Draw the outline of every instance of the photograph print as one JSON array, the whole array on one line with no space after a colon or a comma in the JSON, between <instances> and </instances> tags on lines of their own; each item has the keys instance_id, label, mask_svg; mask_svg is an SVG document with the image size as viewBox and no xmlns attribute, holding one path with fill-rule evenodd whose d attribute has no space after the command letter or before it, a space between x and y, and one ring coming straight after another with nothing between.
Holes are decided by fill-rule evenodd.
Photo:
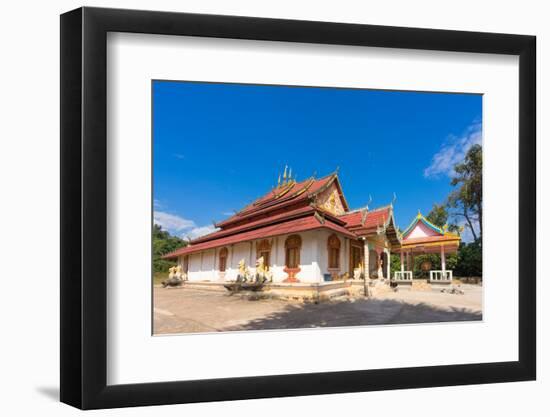
<instances>
[{"instance_id":1,"label":"photograph print","mask_svg":"<svg viewBox=\"0 0 550 417\"><path fill-rule=\"evenodd\" d=\"M395 325L479 321L483 319L482 222L482 99L482 94L380 90L369 89L152 80L153 217L152 226L153 335L260 330L317 329L347 326Z\"/></svg>"}]
</instances>

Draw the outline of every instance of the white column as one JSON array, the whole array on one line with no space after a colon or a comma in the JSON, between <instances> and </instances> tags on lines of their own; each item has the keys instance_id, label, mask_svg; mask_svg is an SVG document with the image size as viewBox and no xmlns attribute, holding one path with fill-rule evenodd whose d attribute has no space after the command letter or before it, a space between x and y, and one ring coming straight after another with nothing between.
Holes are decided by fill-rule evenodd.
<instances>
[{"instance_id":1,"label":"white column","mask_svg":"<svg viewBox=\"0 0 550 417\"><path fill-rule=\"evenodd\" d=\"M400 252L401 268L401 272L405 271L404 270L404 257L402 249Z\"/></svg>"},{"instance_id":2,"label":"white column","mask_svg":"<svg viewBox=\"0 0 550 417\"><path fill-rule=\"evenodd\" d=\"M200 263L199 274L200 280L204 280L203 263L203 256L204 252L201 251L200 254Z\"/></svg>"},{"instance_id":3,"label":"white column","mask_svg":"<svg viewBox=\"0 0 550 417\"><path fill-rule=\"evenodd\" d=\"M444 246L441 246L441 263L442 271L445 272L446 268L446 264L445 255Z\"/></svg>"},{"instance_id":4,"label":"white column","mask_svg":"<svg viewBox=\"0 0 550 417\"><path fill-rule=\"evenodd\" d=\"M214 280L216 280L218 277L217 273L216 275L217 257L217 248L214 248L214 256L212 274Z\"/></svg>"},{"instance_id":5,"label":"white column","mask_svg":"<svg viewBox=\"0 0 550 417\"><path fill-rule=\"evenodd\" d=\"M279 265L279 250L278 246L279 242L278 241L278 237L274 237L272 245L272 248L274 248L274 261L272 261L273 266L275 267Z\"/></svg>"},{"instance_id":6,"label":"white column","mask_svg":"<svg viewBox=\"0 0 550 417\"><path fill-rule=\"evenodd\" d=\"M386 270L386 275L387 279L390 279L391 269L390 264L391 266L391 253L389 249L387 250L386 251L386 266L385 264Z\"/></svg>"},{"instance_id":7,"label":"white column","mask_svg":"<svg viewBox=\"0 0 550 417\"><path fill-rule=\"evenodd\" d=\"M364 251L364 273L365 279L369 279L369 252L368 243L366 239L364 239L364 243L363 247Z\"/></svg>"}]
</instances>

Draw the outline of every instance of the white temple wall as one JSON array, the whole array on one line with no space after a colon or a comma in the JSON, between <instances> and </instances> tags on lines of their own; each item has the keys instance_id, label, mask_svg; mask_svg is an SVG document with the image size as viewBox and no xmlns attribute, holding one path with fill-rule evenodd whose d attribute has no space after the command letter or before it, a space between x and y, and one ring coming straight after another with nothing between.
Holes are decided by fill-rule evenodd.
<instances>
[{"instance_id":1,"label":"white temple wall","mask_svg":"<svg viewBox=\"0 0 550 417\"><path fill-rule=\"evenodd\" d=\"M238 271L239 267L239 261L244 258L246 265L250 267L250 242L244 242L232 245L233 252L233 256L231 260L230 269L229 273L226 274L226 280L233 280L237 278Z\"/></svg>"},{"instance_id":2,"label":"white temple wall","mask_svg":"<svg viewBox=\"0 0 550 417\"><path fill-rule=\"evenodd\" d=\"M256 250L256 244L263 239L252 242L245 242L227 246L228 254L225 274L219 274L219 252L221 248L211 249L203 252L189 255L188 276L188 281L231 281L236 279L238 274L238 263L242 258L253 275L255 272ZM300 271L296 276L302 283L315 282L320 282L324 280L323 274L329 273L328 266L328 256L327 243L329 236L334 232L326 230L319 229L300 233L302 244L300 256ZM270 270L273 275L273 282L282 282L289 276L285 271L285 241L290 234L269 238L271 245L271 260ZM342 235L337 234L341 241L340 254L340 269L337 273L341 274L348 271L349 244L348 239ZM183 256L178 260L183 266Z\"/></svg>"},{"instance_id":3,"label":"white temple wall","mask_svg":"<svg viewBox=\"0 0 550 417\"><path fill-rule=\"evenodd\" d=\"M201 255L200 253L196 253L194 254L190 254L188 259L188 279L193 280L200 280L201 266Z\"/></svg>"},{"instance_id":4,"label":"white temple wall","mask_svg":"<svg viewBox=\"0 0 550 417\"><path fill-rule=\"evenodd\" d=\"M273 238L273 243L271 249L271 265L270 267L273 274L273 282L281 282L286 279L288 275L284 270L285 256L285 252L284 243L287 236L278 236Z\"/></svg>"},{"instance_id":5,"label":"white temple wall","mask_svg":"<svg viewBox=\"0 0 550 417\"><path fill-rule=\"evenodd\" d=\"M202 266L201 268L200 279L204 281L208 280L213 281L217 279L214 275L214 250L211 250L203 252Z\"/></svg>"}]
</instances>

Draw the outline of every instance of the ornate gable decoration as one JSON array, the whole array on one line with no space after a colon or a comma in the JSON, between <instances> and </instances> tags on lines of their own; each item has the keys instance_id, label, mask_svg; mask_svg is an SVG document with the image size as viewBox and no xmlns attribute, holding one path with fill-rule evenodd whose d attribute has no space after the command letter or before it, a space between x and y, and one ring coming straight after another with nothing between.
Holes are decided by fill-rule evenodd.
<instances>
[{"instance_id":1,"label":"ornate gable decoration","mask_svg":"<svg viewBox=\"0 0 550 417\"><path fill-rule=\"evenodd\" d=\"M446 225L442 228L437 226L432 223L427 219L419 212L415 219L411 223L404 231L402 234L402 239L424 238L428 237L437 236L441 236L460 237L459 233L453 233L448 231L448 226Z\"/></svg>"},{"instance_id":2,"label":"ornate gable decoration","mask_svg":"<svg viewBox=\"0 0 550 417\"><path fill-rule=\"evenodd\" d=\"M343 204L341 199L339 191L336 185L333 182L328 188L317 195L316 202L317 206L330 213L337 216L344 214L346 212Z\"/></svg>"}]
</instances>

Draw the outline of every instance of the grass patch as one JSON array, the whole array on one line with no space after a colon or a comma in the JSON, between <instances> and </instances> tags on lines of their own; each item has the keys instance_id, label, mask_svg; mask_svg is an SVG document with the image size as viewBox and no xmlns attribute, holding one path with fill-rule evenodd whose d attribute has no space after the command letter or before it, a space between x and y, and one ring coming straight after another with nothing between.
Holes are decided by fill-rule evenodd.
<instances>
[{"instance_id":1,"label":"grass patch","mask_svg":"<svg viewBox=\"0 0 550 417\"><path fill-rule=\"evenodd\" d=\"M161 285L162 281L168 279L168 272L154 272L153 277L153 285Z\"/></svg>"}]
</instances>

